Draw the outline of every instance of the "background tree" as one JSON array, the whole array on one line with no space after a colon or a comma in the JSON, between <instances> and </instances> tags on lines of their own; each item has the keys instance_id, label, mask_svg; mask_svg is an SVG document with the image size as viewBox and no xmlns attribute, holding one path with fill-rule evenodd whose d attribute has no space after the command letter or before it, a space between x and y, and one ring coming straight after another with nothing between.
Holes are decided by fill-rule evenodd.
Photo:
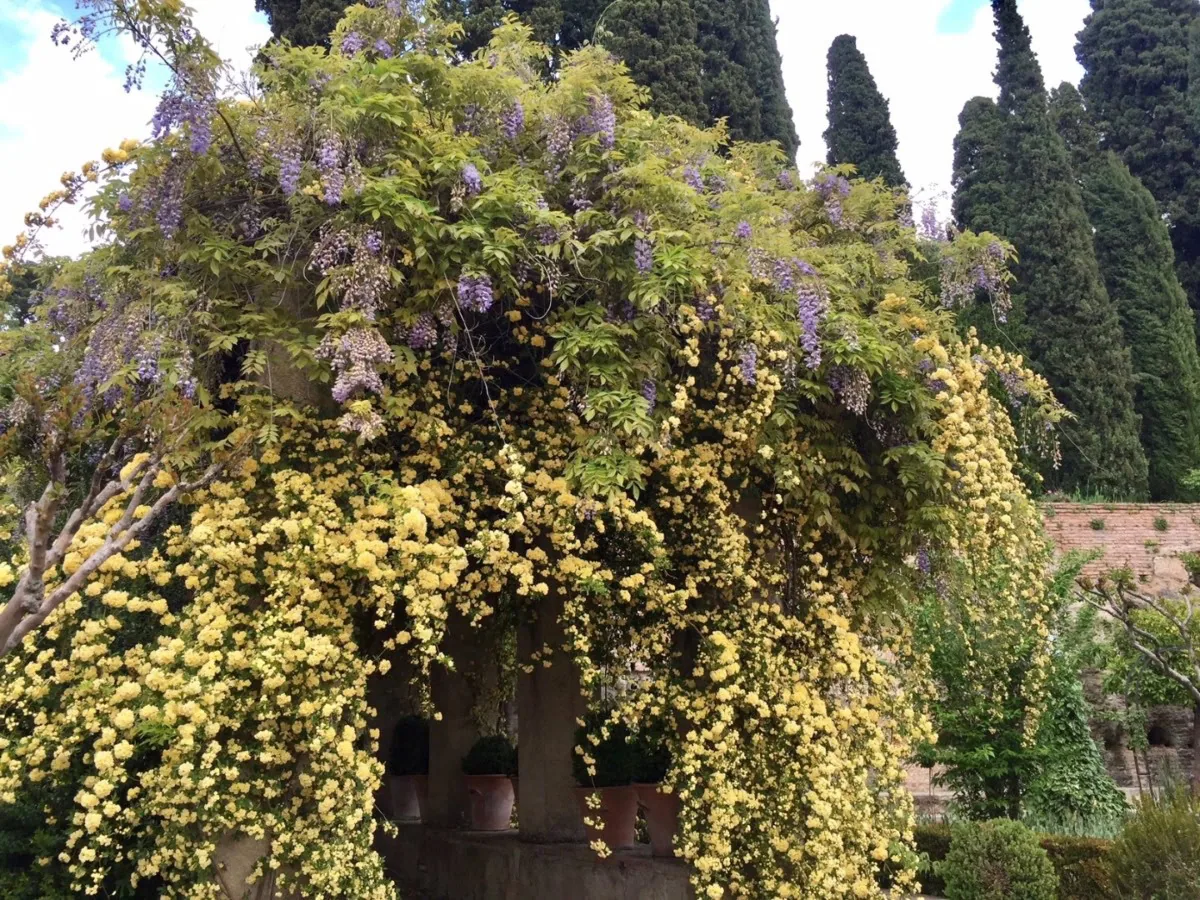
<instances>
[{"instance_id":1,"label":"background tree","mask_svg":"<svg viewBox=\"0 0 1200 900\"><path fill-rule=\"evenodd\" d=\"M1114 153L1102 151L1079 92L1066 82L1053 92L1052 111L1058 130L1070 148L1086 211L1093 228L1095 250L1109 295L1116 305L1134 369L1135 407L1142 420L1141 440L1148 459L1150 495L1155 500L1183 499L1189 492L1184 483L1189 472L1200 467L1200 358L1191 329L1192 314L1176 272L1169 232L1149 191Z\"/></svg>"},{"instance_id":2,"label":"background tree","mask_svg":"<svg viewBox=\"0 0 1200 900\"><path fill-rule=\"evenodd\" d=\"M1090 226L1065 145L1051 124L1040 67L1032 50L1029 31L1017 11L1015 0L992 0L1000 58L995 78L1000 90L997 118L983 100L970 101L962 119L971 131L959 138L955 181L970 190L958 205L961 227L975 228L977 215L1015 244L1019 257L1013 304L1022 311L1028 330L1023 349L1077 420L1066 425L1061 469L1044 472L1048 486L1122 497L1143 497L1148 491L1147 461L1139 442L1140 421L1133 408L1132 368L1117 313L1100 276Z\"/></svg>"},{"instance_id":3,"label":"background tree","mask_svg":"<svg viewBox=\"0 0 1200 900\"><path fill-rule=\"evenodd\" d=\"M1176 596L1162 597L1138 590L1132 573L1129 569L1112 570L1096 580L1082 580L1080 586L1082 599L1121 626L1128 646L1162 677L1170 681L1193 706L1193 754L1191 778L1193 792L1200 794L1200 592L1192 585ZM1194 584L1200 575L1200 555L1184 554L1182 558L1190 573ZM1150 683L1149 688L1165 696L1171 695Z\"/></svg>"},{"instance_id":4,"label":"background tree","mask_svg":"<svg viewBox=\"0 0 1200 900\"><path fill-rule=\"evenodd\" d=\"M348 4L342 0L255 0L255 9L266 14L274 37L281 40L285 40L297 46L330 46L330 35Z\"/></svg>"},{"instance_id":5,"label":"background tree","mask_svg":"<svg viewBox=\"0 0 1200 900\"><path fill-rule=\"evenodd\" d=\"M824 134L828 149L827 162L833 166L849 163L855 165L860 176L869 179L882 177L887 184L896 187L907 186L897 155L897 136L890 119L889 104L880 92L870 71L865 56L858 50L854 35L840 35L831 43L827 60L828 82L828 127Z\"/></svg>"},{"instance_id":6,"label":"background tree","mask_svg":"<svg viewBox=\"0 0 1200 900\"><path fill-rule=\"evenodd\" d=\"M1104 148L1114 150L1149 189L1169 223L1177 268L1194 312L1200 311L1200 130L1189 99L1189 30L1200 14L1200 7L1192 0L1095 0L1076 42L1076 56L1086 71L1079 87L1097 124Z\"/></svg>"}]
</instances>

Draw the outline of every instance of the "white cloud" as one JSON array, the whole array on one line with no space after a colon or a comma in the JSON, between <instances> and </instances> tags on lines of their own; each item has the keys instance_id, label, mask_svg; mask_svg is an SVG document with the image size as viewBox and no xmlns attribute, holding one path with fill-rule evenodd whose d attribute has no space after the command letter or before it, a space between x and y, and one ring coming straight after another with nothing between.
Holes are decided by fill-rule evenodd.
<instances>
[{"instance_id":1,"label":"white cloud","mask_svg":"<svg viewBox=\"0 0 1200 900\"><path fill-rule=\"evenodd\" d=\"M124 92L124 59L115 64L99 52L91 52L74 61L68 48L53 45L48 36L61 15L47 0L18 0L0 5L0 22L21 36L11 51L24 60L0 75L0 172L4 172L0 195L0 243L10 243L21 228L23 217L45 194L58 187L59 178L64 171L77 171L83 162L98 158L101 151L127 138L145 138L156 101L152 90ZM244 70L253 56L246 48L262 43L270 34L250 0L193 0L197 25L225 59ZM87 248L87 220L80 209L68 209L62 217L62 227L44 236L49 252L75 254ZM126 44L116 53L132 59L133 46Z\"/></svg>"},{"instance_id":2,"label":"white cloud","mask_svg":"<svg viewBox=\"0 0 1200 900\"><path fill-rule=\"evenodd\" d=\"M997 54L989 3L982 6L966 34L937 34L937 19L950 0L840 0L830 3L807 0L772 0L772 8L779 21L779 45L782 53L785 82L802 143L798 158L803 170L812 162L823 162L826 150L822 135L826 127L826 54L832 39L843 32L855 35L882 93L890 100L892 119L898 133L900 159L909 181L928 196L949 188L958 115L966 101L975 96L997 94L992 79ZM1053 86L1064 80L1077 81L1081 73L1074 57L1074 37L1089 9L1088 0L1026 0L1018 5L1027 22L1048 85Z\"/></svg>"}]
</instances>

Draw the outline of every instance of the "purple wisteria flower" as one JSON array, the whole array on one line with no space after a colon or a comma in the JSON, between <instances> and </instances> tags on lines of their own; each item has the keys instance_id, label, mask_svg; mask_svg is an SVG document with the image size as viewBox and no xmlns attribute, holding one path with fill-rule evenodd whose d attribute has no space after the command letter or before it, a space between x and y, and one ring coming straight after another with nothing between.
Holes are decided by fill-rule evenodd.
<instances>
[{"instance_id":1,"label":"purple wisteria flower","mask_svg":"<svg viewBox=\"0 0 1200 900\"><path fill-rule=\"evenodd\" d=\"M459 279L457 290L457 303L462 310L480 313L486 313L492 307L494 300L491 280L487 275L475 276L464 274Z\"/></svg>"},{"instance_id":2,"label":"purple wisteria flower","mask_svg":"<svg viewBox=\"0 0 1200 900\"><path fill-rule=\"evenodd\" d=\"M750 239L752 235L752 227L748 221L740 221L736 227L735 232L735 237L741 241L746 241Z\"/></svg>"},{"instance_id":3,"label":"purple wisteria flower","mask_svg":"<svg viewBox=\"0 0 1200 900\"><path fill-rule=\"evenodd\" d=\"M381 37L373 45L373 49L380 58L385 59L390 59L394 54L391 44Z\"/></svg>"},{"instance_id":4,"label":"purple wisteria flower","mask_svg":"<svg viewBox=\"0 0 1200 900\"><path fill-rule=\"evenodd\" d=\"M341 201L345 183L345 173L341 165L343 150L342 143L336 135L330 134L323 141L318 150L317 166L322 176L323 198L328 205L338 205Z\"/></svg>"},{"instance_id":5,"label":"purple wisteria flower","mask_svg":"<svg viewBox=\"0 0 1200 900\"><path fill-rule=\"evenodd\" d=\"M796 185L794 177L790 170L782 170L777 177L777 182L780 189L787 191L794 190Z\"/></svg>"},{"instance_id":6,"label":"purple wisteria flower","mask_svg":"<svg viewBox=\"0 0 1200 900\"><path fill-rule=\"evenodd\" d=\"M919 229L919 236L924 239L931 240L943 240L945 236L944 231L939 223L937 209L932 203L925 206L922 210Z\"/></svg>"},{"instance_id":7,"label":"purple wisteria flower","mask_svg":"<svg viewBox=\"0 0 1200 900\"><path fill-rule=\"evenodd\" d=\"M336 375L331 394L336 402L343 403L361 393L380 394L384 387L377 367L392 361L393 355L390 347L379 332L373 328L357 327L350 329L339 337L327 333L316 351L318 358L330 361Z\"/></svg>"},{"instance_id":8,"label":"purple wisteria flower","mask_svg":"<svg viewBox=\"0 0 1200 900\"><path fill-rule=\"evenodd\" d=\"M805 352L805 363L809 369L814 370L820 366L822 357L819 329L825 317L828 305L825 296L821 291L809 284L803 284L796 291L797 317L802 329L801 345Z\"/></svg>"},{"instance_id":9,"label":"purple wisteria flower","mask_svg":"<svg viewBox=\"0 0 1200 900\"><path fill-rule=\"evenodd\" d=\"M504 111L501 117L501 131L509 141L515 140L523 130L525 125L525 111L521 100L517 100Z\"/></svg>"},{"instance_id":10,"label":"purple wisteria flower","mask_svg":"<svg viewBox=\"0 0 1200 900\"><path fill-rule=\"evenodd\" d=\"M279 186L286 196L292 196L298 189L302 168L300 147L298 143L290 139L277 149L275 154L279 167Z\"/></svg>"},{"instance_id":11,"label":"purple wisteria flower","mask_svg":"<svg viewBox=\"0 0 1200 900\"><path fill-rule=\"evenodd\" d=\"M419 315L413 326L408 332L407 341L408 346L414 350L422 350L430 348L436 343L438 334L437 327L434 316L426 312Z\"/></svg>"},{"instance_id":12,"label":"purple wisteria flower","mask_svg":"<svg viewBox=\"0 0 1200 900\"><path fill-rule=\"evenodd\" d=\"M826 213L835 227L840 227L844 218L843 200L851 193L851 183L842 176L831 173L825 173L817 179L815 187L817 191L824 201Z\"/></svg>"},{"instance_id":13,"label":"purple wisteria flower","mask_svg":"<svg viewBox=\"0 0 1200 900\"><path fill-rule=\"evenodd\" d=\"M657 387L655 382L651 379L647 379L642 382L641 390L641 394L648 404L648 410L652 412L655 408L657 403Z\"/></svg>"},{"instance_id":14,"label":"purple wisteria flower","mask_svg":"<svg viewBox=\"0 0 1200 900\"><path fill-rule=\"evenodd\" d=\"M653 255L653 247L651 241L645 238L639 238L635 240L634 249L634 259L636 268L639 274L645 275L650 273L653 269L654 262Z\"/></svg>"},{"instance_id":15,"label":"purple wisteria flower","mask_svg":"<svg viewBox=\"0 0 1200 900\"><path fill-rule=\"evenodd\" d=\"M924 575L929 575L932 570L932 562L927 548L923 546L917 550L916 557L916 564L919 571Z\"/></svg>"},{"instance_id":16,"label":"purple wisteria flower","mask_svg":"<svg viewBox=\"0 0 1200 900\"><path fill-rule=\"evenodd\" d=\"M357 32L348 32L342 40L340 47L341 53L347 56L352 56L362 51L365 45L364 38Z\"/></svg>"},{"instance_id":17,"label":"purple wisteria flower","mask_svg":"<svg viewBox=\"0 0 1200 900\"><path fill-rule=\"evenodd\" d=\"M611 100L607 95L589 97L590 112L577 122L577 130L580 135L598 135L600 146L604 149L612 149L615 144L616 116L615 109Z\"/></svg>"},{"instance_id":18,"label":"purple wisteria flower","mask_svg":"<svg viewBox=\"0 0 1200 900\"><path fill-rule=\"evenodd\" d=\"M117 207L119 211L126 213L130 212L133 209L134 205L133 201L128 192L123 192L118 196L117 203Z\"/></svg>"},{"instance_id":19,"label":"purple wisteria flower","mask_svg":"<svg viewBox=\"0 0 1200 900\"><path fill-rule=\"evenodd\" d=\"M698 193L704 193L704 181L698 168L693 165L689 165L684 168L683 173L684 181Z\"/></svg>"},{"instance_id":20,"label":"purple wisteria flower","mask_svg":"<svg viewBox=\"0 0 1200 900\"><path fill-rule=\"evenodd\" d=\"M483 190L483 182L480 174L476 166L472 163L467 163L463 168L461 172L461 181L469 196L476 196Z\"/></svg>"},{"instance_id":21,"label":"purple wisteria flower","mask_svg":"<svg viewBox=\"0 0 1200 900\"><path fill-rule=\"evenodd\" d=\"M744 383L750 386L754 386L757 382L758 349L755 344L751 343L744 347L741 353L739 366L741 377Z\"/></svg>"},{"instance_id":22,"label":"purple wisteria flower","mask_svg":"<svg viewBox=\"0 0 1200 900\"><path fill-rule=\"evenodd\" d=\"M836 365L831 368L828 380L831 387L847 410L859 416L865 415L870 400L871 392L871 382L866 373L859 369L843 365Z\"/></svg>"},{"instance_id":23,"label":"purple wisteria flower","mask_svg":"<svg viewBox=\"0 0 1200 900\"><path fill-rule=\"evenodd\" d=\"M173 162L162 175L158 185L155 221L164 238L169 240L173 237L182 221L183 194L185 173L180 164Z\"/></svg>"}]
</instances>

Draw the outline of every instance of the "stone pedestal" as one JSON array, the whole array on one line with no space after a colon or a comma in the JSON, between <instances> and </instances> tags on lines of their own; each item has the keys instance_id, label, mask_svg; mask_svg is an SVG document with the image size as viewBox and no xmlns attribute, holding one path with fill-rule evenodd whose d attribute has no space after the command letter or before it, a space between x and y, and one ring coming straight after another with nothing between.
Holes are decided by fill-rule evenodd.
<instances>
[{"instance_id":1,"label":"stone pedestal","mask_svg":"<svg viewBox=\"0 0 1200 900\"><path fill-rule=\"evenodd\" d=\"M582 841L584 830L575 799L575 785L572 768L577 720L584 712L578 670L568 654L562 650L563 630L560 621L562 599L553 594L541 601L533 618L518 627L518 661L526 665L534 651L553 648L548 668L539 659L531 673L519 672L517 685L518 713L520 728L518 817L521 840L543 843Z\"/></svg>"}]
</instances>

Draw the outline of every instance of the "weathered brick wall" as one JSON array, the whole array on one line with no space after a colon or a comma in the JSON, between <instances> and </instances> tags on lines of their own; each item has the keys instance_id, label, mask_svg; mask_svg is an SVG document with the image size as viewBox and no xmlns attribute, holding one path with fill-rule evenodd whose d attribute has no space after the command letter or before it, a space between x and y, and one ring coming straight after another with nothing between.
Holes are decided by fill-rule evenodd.
<instances>
[{"instance_id":1,"label":"weathered brick wall","mask_svg":"<svg viewBox=\"0 0 1200 900\"><path fill-rule=\"evenodd\" d=\"M1046 532L1060 553L1072 550L1102 550L1103 556L1089 565L1084 574L1094 575L1106 569L1128 567L1148 590L1176 589L1186 583L1187 576L1176 556L1183 551L1200 552L1200 504L1110 504L1050 503L1042 505Z\"/></svg>"}]
</instances>

